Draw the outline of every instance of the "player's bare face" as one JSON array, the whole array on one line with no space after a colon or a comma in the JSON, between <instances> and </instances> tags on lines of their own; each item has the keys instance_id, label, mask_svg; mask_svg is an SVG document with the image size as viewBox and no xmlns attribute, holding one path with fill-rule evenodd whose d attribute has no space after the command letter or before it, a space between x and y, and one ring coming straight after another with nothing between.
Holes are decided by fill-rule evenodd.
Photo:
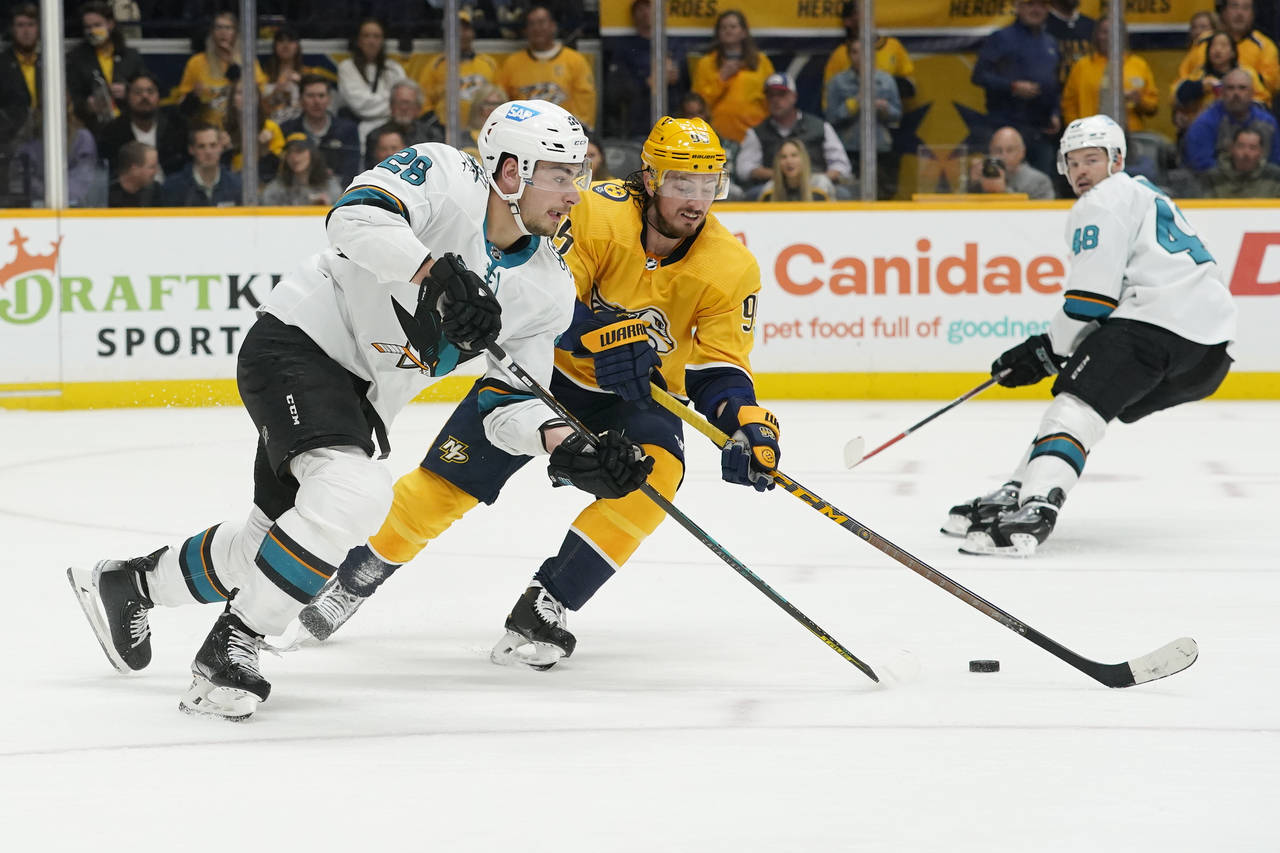
<instances>
[{"instance_id":1,"label":"player's bare face","mask_svg":"<svg viewBox=\"0 0 1280 853\"><path fill-rule=\"evenodd\" d=\"M1104 148L1095 147L1074 150L1066 154L1067 172L1068 180L1078 197L1108 177L1110 173L1108 168L1109 162L1108 152Z\"/></svg>"},{"instance_id":2,"label":"player's bare face","mask_svg":"<svg viewBox=\"0 0 1280 853\"><path fill-rule=\"evenodd\" d=\"M568 164L539 162L535 168L531 181L526 185L520 199L521 218L527 230L532 234L540 236L553 236L568 216L571 208L581 200L581 186L590 184L590 168L581 164Z\"/></svg>"}]
</instances>

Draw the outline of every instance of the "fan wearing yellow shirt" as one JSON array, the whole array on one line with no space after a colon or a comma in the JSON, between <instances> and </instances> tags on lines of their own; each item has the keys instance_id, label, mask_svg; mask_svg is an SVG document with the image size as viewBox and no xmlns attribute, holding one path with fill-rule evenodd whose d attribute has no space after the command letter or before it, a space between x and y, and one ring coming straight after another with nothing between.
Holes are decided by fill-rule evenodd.
<instances>
[{"instance_id":1,"label":"fan wearing yellow shirt","mask_svg":"<svg viewBox=\"0 0 1280 853\"><path fill-rule=\"evenodd\" d=\"M214 17L205 50L192 56L187 62L180 82L170 93L168 103L180 103L186 96L194 94L203 106L198 120L219 125L230 94L229 67L238 67L241 60L240 41L236 14L222 11ZM260 90L269 81L256 59L254 65L255 84Z\"/></svg>"},{"instance_id":2,"label":"fan wearing yellow shirt","mask_svg":"<svg viewBox=\"0 0 1280 853\"><path fill-rule=\"evenodd\" d=\"M735 441L722 452L722 479L763 491L773 487L772 472L780 456L778 419L757 403L750 365L760 274L754 256L709 212L714 201L725 197L729 183L724 148L705 120L662 118L642 146L643 169L620 181L598 182L584 197L557 233L578 292L573 324L558 340L550 391L593 431L612 427L637 443L654 463L647 483L670 500L684 477L682 422L649 398L650 380L687 399ZM494 503L503 485L530 457L509 455L491 445L479 427L482 411L528 392L480 381L450 418L420 466L397 482L392 509L379 532L364 546L352 550L332 581L301 614L302 625L318 639L327 639L389 575L479 502ZM557 554L545 560L507 617L504 634L490 654L495 663L547 669L574 651L576 640L566 627L566 610L579 610L627 560L663 519L663 511L639 491L622 496L599 495L572 523Z\"/></svg>"},{"instance_id":3,"label":"fan wearing yellow shirt","mask_svg":"<svg viewBox=\"0 0 1280 853\"><path fill-rule=\"evenodd\" d=\"M541 99L557 104L572 114L587 127L594 127L597 109L594 78L590 64L583 54L562 44L558 39L558 26L549 7L535 3L525 13L526 48L509 55L503 63L496 81L512 99Z\"/></svg>"},{"instance_id":4,"label":"fan wearing yellow shirt","mask_svg":"<svg viewBox=\"0 0 1280 853\"><path fill-rule=\"evenodd\" d=\"M475 33L470 9L462 8L458 13L459 55L459 115L464 124L468 118L472 101L476 98L482 88L497 81L499 73L499 63L495 58L486 54L477 54L473 48ZM447 58L443 55L434 59L426 69L420 73L418 81L425 95L425 110L434 112L441 125L447 125L446 104Z\"/></svg>"},{"instance_id":5,"label":"fan wearing yellow shirt","mask_svg":"<svg viewBox=\"0 0 1280 853\"><path fill-rule=\"evenodd\" d=\"M1110 20L1104 17L1095 24L1092 52L1077 60L1072 66L1063 89L1061 101L1062 120L1066 125L1079 118L1097 114L1101 111L1104 87L1107 83L1108 48ZM1127 117L1127 129L1131 132L1143 131L1146 118L1156 115L1161 97L1150 66L1142 57L1124 50L1122 67L1123 95ZM1122 43L1127 44L1127 34L1122 32Z\"/></svg>"},{"instance_id":6,"label":"fan wearing yellow shirt","mask_svg":"<svg viewBox=\"0 0 1280 853\"><path fill-rule=\"evenodd\" d=\"M907 50L897 38L880 36L874 40L874 66L876 70L883 71L893 77L898 87L900 97L904 102L915 95L915 86L911 78L914 73L914 65ZM823 78L822 104L825 110L827 83L837 74L851 67L849 51L846 46L849 40L859 38L860 20L856 2L844 2L841 14L846 33L846 40L832 50L824 67Z\"/></svg>"}]
</instances>

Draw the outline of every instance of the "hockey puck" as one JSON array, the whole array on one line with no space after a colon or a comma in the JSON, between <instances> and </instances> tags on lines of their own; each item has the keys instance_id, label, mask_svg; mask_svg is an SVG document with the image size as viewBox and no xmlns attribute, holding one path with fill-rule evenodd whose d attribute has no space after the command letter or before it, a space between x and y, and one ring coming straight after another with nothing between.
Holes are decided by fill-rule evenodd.
<instances>
[{"instance_id":1,"label":"hockey puck","mask_svg":"<svg viewBox=\"0 0 1280 853\"><path fill-rule=\"evenodd\" d=\"M969 671L976 673L999 672L1000 668L1000 664L998 660L971 660L969 663Z\"/></svg>"}]
</instances>

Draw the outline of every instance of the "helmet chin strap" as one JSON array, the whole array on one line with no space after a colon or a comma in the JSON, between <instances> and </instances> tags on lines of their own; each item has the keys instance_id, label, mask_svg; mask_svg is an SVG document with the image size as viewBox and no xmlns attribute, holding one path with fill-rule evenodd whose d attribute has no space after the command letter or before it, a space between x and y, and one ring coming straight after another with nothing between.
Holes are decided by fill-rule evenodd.
<instances>
[{"instance_id":1,"label":"helmet chin strap","mask_svg":"<svg viewBox=\"0 0 1280 853\"><path fill-rule=\"evenodd\" d=\"M513 193L503 192L491 176L490 184L493 189L502 200L506 202L520 233L525 236L532 236L532 232L528 230L524 222L520 208L519 201L525 186L524 181L520 180L518 189Z\"/></svg>"}]
</instances>

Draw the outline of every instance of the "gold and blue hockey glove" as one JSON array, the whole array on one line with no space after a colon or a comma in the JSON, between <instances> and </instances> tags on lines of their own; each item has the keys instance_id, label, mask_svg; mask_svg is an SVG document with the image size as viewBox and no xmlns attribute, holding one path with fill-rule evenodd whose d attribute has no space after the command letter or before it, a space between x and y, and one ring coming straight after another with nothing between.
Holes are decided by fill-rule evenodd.
<instances>
[{"instance_id":1,"label":"gold and blue hockey glove","mask_svg":"<svg viewBox=\"0 0 1280 853\"><path fill-rule=\"evenodd\" d=\"M593 358L597 385L603 390L611 392L628 401L646 400L650 395L649 386L651 373L662 364L648 336L647 325L644 320L611 312L597 313L573 329L578 339L578 345L573 351L574 356Z\"/></svg>"},{"instance_id":2,"label":"gold and blue hockey glove","mask_svg":"<svg viewBox=\"0 0 1280 853\"><path fill-rule=\"evenodd\" d=\"M991 372L993 376L1006 369L1011 370L1008 375L1000 379L998 384L1007 387L1019 387L1034 384L1049 376L1056 374L1059 370L1062 359L1053 352L1051 341L1047 334L1032 335L1025 341L1011 348L999 356L991 365Z\"/></svg>"},{"instance_id":3,"label":"gold and blue hockey glove","mask_svg":"<svg viewBox=\"0 0 1280 853\"><path fill-rule=\"evenodd\" d=\"M732 443L722 449L722 479L731 483L751 486L761 492L775 488L772 472L776 469L780 456L780 426L775 415L767 409L754 404L731 400L718 418L722 430L731 434Z\"/></svg>"}]
</instances>

